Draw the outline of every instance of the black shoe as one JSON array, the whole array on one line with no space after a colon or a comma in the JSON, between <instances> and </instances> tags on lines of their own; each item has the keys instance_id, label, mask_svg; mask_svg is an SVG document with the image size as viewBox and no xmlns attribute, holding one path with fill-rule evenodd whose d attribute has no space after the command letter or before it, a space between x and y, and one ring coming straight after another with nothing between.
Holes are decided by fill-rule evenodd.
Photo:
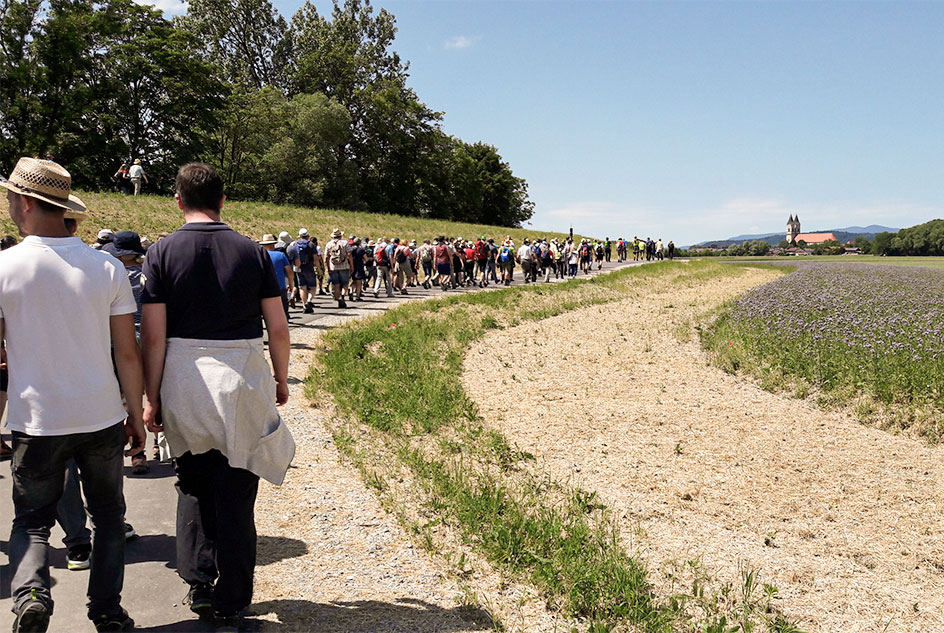
<instances>
[{"instance_id":1,"label":"black shoe","mask_svg":"<svg viewBox=\"0 0 944 633\"><path fill-rule=\"evenodd\" d=\"M48 627L50 616L50 612L46 605L38 600L30 599L24 603L22 607L17 614L12 629L13 633L45 633Z\"/></svg>"},{"instance_id":2,"label":"black shoe","mask_svg":"<svg viewBox=\"0 0 944 633\"><path fill-rule=\"evenodd\" d=\"M93 624L98 632L109 632L134 631L134 622L125 610L119 608L119 611L111 614L102 614L92 619Z\"/></svg>"},{"instance_id":3,"label":"black shoe","mask_svg":"<svg viewBox=\"0 0 944 633\"><path fill-rule=\"evenodd\" d=\"M135 536L136 536L136 531L130 523L124 522L124 530L125 540L129 540Z\"/></svg>"},{"instance_id":4,"label":"black shoe","mask_svg":"<svg viewBox=\"0 0 944 633\"><path fill-rule=\"evenodd\" d=\"M259 630L258 623L254 620L245 618L241 615L229 616L223 616L217 613L215 623L215 631L218 633L239 633Z\"/></svg>"},{"instance_id":5,"label":"black shoe","mask_svg":"<svg viewBox=\"0 0 944 633\"><path fill-rule=\"evenodd\" d=\"M90 563L91 545L78 545L69 549L67 555L67 568L73 571L77 571L89 569Z\"/></svg>"},{"instance_id":6,"label":"black shoe","mask_svg":"<svg viewBox=\"0 0 944 633\"><path fill-rule=\"evenodd\" d=\"M311 305L310 303L305 305L303 312L306 314L311 314L314 312L312 304Z\"/></svg>"},{"instance_id":7,"label":"black shoe","mask_svg":"<svg viewBox=\"0 0 944 633\"><path fill-rule=\"evenodd\" d=\"M214 588L211 584L205 583L193 583L183 601L183 603L189 605L190 610L202 618L205 617L209 618L213 616L213 607L212 603L213 599Z\"/></svg>"},{"instance_id":8,"label":"black shoe","mask_svg":"<svg viewBox=\"0 0 944 633\"><path fill-rule=\"evenodd\" d=\"M338 301L338 308L346 308L347 306L346 302L342 299L341 299L339 300Z\"/></svg>"}]
</instances>

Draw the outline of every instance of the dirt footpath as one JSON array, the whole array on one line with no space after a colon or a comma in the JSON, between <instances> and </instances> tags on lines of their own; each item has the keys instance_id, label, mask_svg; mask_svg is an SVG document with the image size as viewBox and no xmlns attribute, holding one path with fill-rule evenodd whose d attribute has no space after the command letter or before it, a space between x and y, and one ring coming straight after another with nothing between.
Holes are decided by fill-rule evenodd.
<instances>
[{"instance_id":1,"label":"dirt footpath","mask_svg":"<svg viewBox=\"0 0 944 633\"><path fill-rule=\"evenodd\" d=\"M693 318L752 287L772 279L777 273L758 270L733 278L706 282L695 287L647 288L621 302L589 308L494 333L475 346L466 363L465 387L486 418L522 449L533 452L552 475L598 493L618 518L627 547L648 559L656 587L667 592L665 571L675 562L699 561L716 580L738 582L740 567L759 570L762 581L779 587L778 608L808 632L944 632L944 449L862 426L850 415L823 412L810 403L768 393L748 382L708 366L696 338L680 344L677 333ZM494 369L496 357L511 365L506 372L527 377L510 399ZM563 370L535 372L534 353L541 351L561 359Z\"/></svg>"}]
</instances>

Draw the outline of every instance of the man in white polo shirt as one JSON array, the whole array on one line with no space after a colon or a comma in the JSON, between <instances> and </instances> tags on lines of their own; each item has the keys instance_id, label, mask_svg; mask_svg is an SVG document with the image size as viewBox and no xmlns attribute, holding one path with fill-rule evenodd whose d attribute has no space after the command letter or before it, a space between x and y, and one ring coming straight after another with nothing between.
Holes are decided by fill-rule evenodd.
<instances>
[{"instance_id":1,"label":"man in white polo shirt","mask_svg":"<svg viewBox=\"0 0 944 633\"><path fill-rule=\"evenodd\" d=\"M46 631L53 609L48 568L48 538L63 485L66 462L76 459L94 528L94 540L88 589L88 615L98 631L132 630L133 622L120 605L124 568L124 501L122 491L123 456L144 449L146 437L142 419L142 371L133 318L137 306L121 263L109 255L93 250L67 232L63 218L66 210L85 211L82 201L70 195L71 179L67 171L54 162L22 157L8 180L0 178L0 186L6 189L10 216L25 239L15 248L0 252L0 335L5 339L10 367L8 427L13 433L13 489L14 515L9 551L13 611L16 615L13 631ZM111 346L113 341L118 380L112 367ZM127 413L122 403L119 381L127 400ZM123 448L130 439L132 450L123 454Z\"/></svg>"}]
</instances>

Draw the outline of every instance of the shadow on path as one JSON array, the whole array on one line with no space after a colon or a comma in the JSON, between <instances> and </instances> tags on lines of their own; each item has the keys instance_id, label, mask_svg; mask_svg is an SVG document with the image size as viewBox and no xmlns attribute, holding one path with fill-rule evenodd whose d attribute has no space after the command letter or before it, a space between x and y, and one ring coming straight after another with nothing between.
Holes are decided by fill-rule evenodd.
<instances>
[{"instance_id":1,"label":"shadow on path","mask_svg":"<svg viewBox=\"0 0 944 633\"><path fill-rule=\"evenodd\" d=\"M256 563L257 567L267 565L287 559L303 556L308 552L307 544L303 541L285 537L276 537L260 535L257 540L257 559Z\"/></svg>"}]
</instances>

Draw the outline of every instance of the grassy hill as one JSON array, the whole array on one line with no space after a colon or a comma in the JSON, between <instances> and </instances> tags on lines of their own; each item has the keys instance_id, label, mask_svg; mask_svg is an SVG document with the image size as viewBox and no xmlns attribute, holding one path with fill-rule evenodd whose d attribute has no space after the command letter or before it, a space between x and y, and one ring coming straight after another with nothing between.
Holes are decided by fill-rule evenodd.
<instances>
[{"instance_id":1,"label":"grassy hill","mask_svg":"<svg viewBox=\"0 0 944 633\"><path fill-rule=\"evenodd\" d=\"M422 240L442 235L470 239L485 235L499 240L510 234L519 245L523 237L566 237L567 233L557 233L454 222L392 215L305 208L256 202L227 201L223 207L222 219L238 232L257 240L265 233L277 234L284 230L295 236L300 227L304 227L323 244L334 228L340 228L344 233L370 237L376 240L380 236ZM150 196L128 197L120 194L79 192L75 192L89 208L91 216L79 224L79 236L88 242L94 241L97 232L103 228L117 230L134 230L154 241L162 233L171 233L183 223L183 218L172 196ZM5 212L0 219L0 235L18 235L17 229Z\"/></svg>"}]
</instances>

